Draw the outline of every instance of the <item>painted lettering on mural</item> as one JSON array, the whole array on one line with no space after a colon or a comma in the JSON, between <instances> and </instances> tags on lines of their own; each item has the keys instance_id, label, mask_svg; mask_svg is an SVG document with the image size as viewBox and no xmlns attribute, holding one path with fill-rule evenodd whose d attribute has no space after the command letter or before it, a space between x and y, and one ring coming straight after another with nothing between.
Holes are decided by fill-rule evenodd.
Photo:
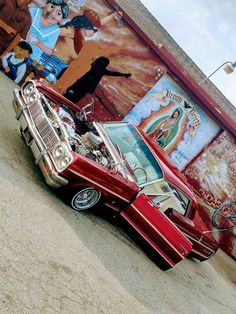
<instances>
[{"instance_id":1,"label":"painted lettering on mural","mask_svg":"<svg viewBox=\"0 0 236 314\"><path fill-rule=\"evenodd\" d=\"M149 136L169 154L176 165L182 169L214 138L219 130L218 126L214 122L210 120L196 103L167 75L165 74L156 85L154 85L151 89L125 118L126 120L130 120L145 131Z\"/></svg>"}]
</instances>

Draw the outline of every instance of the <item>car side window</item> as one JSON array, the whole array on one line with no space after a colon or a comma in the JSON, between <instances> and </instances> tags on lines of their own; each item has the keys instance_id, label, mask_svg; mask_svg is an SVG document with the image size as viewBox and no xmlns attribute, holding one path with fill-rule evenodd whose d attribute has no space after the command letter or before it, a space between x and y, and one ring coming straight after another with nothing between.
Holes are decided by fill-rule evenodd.
<instances>
[{"instance_id":1,"label":"car side window","mask_svg":"<svg viewBox=\"0 0 236 314\"><path fill-rule=\"evenodd\" d=\"M184 215L189 207L190 203L190 201L186 195L181 191L175 187L172 186L171 188L173 189L174 193L179 200L182 206L185 210Z\"/></svg>"},{"instance_id":2,"label":"car side window","mask_svg":"<svg viewBox=\"0 0 236 314\"><path fill-rule=\"evenodd\" d=\"M184 194L172 186L164 180L163 181L154 183L149 185L144 188L144 192L145 194L150 196L152 200L153 203L158 206L161 212L165 212L168 208L171 208L177 211L182 215L184 216L188 207L189 201Z\"/></svg>"}]
</instances>

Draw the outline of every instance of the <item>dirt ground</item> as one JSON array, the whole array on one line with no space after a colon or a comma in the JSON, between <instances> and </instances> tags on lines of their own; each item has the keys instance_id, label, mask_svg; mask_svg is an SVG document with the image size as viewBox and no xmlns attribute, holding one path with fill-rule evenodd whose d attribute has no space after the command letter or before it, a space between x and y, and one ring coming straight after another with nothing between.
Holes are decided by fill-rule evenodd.
<instances>
[{"instance_id":1,"label":"dirt ground","mask_svg":"<svg viewBox=\"0 0 236 314\"><path fill-rule=\"evenodd\" d=\"M89 313L193 313L236 313L236 263L222 252L218 252L209 262L200 262L187 259L168 272L162 272L122 230L103 219L88 213L79 214L62 203L44 181L34 162L30 152L21 139L18 126L11 103L14 84L0 73L0 200L0 309L0 314L29 313L64 313L68 314Z\"/></svg>"}]
</instances>

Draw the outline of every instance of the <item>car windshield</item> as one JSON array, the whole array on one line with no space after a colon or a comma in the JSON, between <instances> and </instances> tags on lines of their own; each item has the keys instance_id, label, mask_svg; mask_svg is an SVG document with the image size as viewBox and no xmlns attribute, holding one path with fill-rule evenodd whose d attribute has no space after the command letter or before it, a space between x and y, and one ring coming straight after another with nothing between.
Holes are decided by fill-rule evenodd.
<instances>
[{"instance_id":1,"label":"car windshield","mask_svg":"<svg viewBox=\"0 0 236 314\"><path fill-rule=\"evenodd\" d=\"M122 122L118 123L108 123L102 124L111 141L118 151L120 151L120 154L126 162L128 170L129 170L139 185L142 186L149 184L150 182L159 180L163 178L163 173L157 161L154 157L149 148L140 135L134 126L127 123Z\"/></svg>"}]
</instances>

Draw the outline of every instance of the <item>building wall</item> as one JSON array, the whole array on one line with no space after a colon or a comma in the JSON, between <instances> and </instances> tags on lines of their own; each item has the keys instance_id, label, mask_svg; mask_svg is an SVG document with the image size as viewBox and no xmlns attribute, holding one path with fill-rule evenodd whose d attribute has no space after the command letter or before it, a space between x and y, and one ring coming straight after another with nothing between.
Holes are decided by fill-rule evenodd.
<instances>
[{"instance_id":1,"label":"building wall","mask_svg":"<svg viewBox=\"0 0 236 314\"><path fill-rule=\"evenodd\" d=\"M155 44L163 44L166 48L174 57L181 65L190 76L197 82L201 82L205 78L204 74L175 41L153 16L144 6L139 0L117 0L116 3L120 5L134 21ZM227 115L231 116L234 121L236 120L236 110L234 106L224 96L217 88L217 87L208 80L207 82L201 87L205 89L210 96L222 109Z\"/></svg>"},{"instance_id":2,"label":"building wall","mask_svg":"<svg viewBox=\"0 0 236 314\"><path fill-rule=\"evenodd\" d=\"M97 24L98 31L89 42L79 37L77 51L75 49L76 40L70 41L75 34L74 26L59 28L58 24L53 28L54 44L51 36L48 42L47 36L52 31L44 29L45 35L41 37L41 42L53 49L50 53L41 52L36 58L34 53L27 61L24 75L20 83L29 77L35 77L41 79L45 84L49 84L60 93L68 92L76 81L80 83L78 91L87 91L86 98L78 94L75 102L79 108L85 104L92 95L95 99L95 111L100 120L119 120L126 119L131 120L158 143L169 154L173 161L186 176L196 192L203 200L214 208L225 201L236 199L236 186L235 182L236 166L234 158L236 150L235 136L236 132L236 110L230 102L224 97L214 85L207 81L203 89L198 84L205 76L163 28L138 0L115 1L111 0L86 0L86 7L97 12L99 20L109 17L115 11L122 11L123 17L121 22L113 17L101 26ZM93 91L87 80L83 83L83 79L89 72L92 62L102 56L106 57L110 63L108 67L110 71L120 72L121 76L102 76ZM231 233L218 235L223 247L231 256L236 257L235 234ZM69 0L70 9L68 17L61 22L65 23L77 16L86 15L85 11ZM45 0L36 0L31 4L39 6L31 8L32 20L28 34L33 32L32 26L35 22L35 16L41 12L40 6L45 9ZM200 218L205 221L208 228L212 228L210 221L211 211L199 212ZM34 48L35 38L32 34L25 39ZM73 36L62 35L61 30L67 31L73 31ZM66 68L59 74L64 64ZM127 77L122 75L130 73Z\"/></svg>"},{"instance_id":3,"label":"building wall","mask_svg":"<svg viewBox=\"0 0 236 314\"><path fill-rule=\"evenodd\" d=\"M210 144L206 145L204 149L182 170L198 195L208 204L213 208L217 208L222 203L229 200L236 200L236 146L235 133L232 127L226 130L226 125L221 126L221 131ZM129 1L117 0L116 2L122 7L133 20L156 45L163 44L165 47L191 78L197 82L200 82L206 77L197 66L186 54L158 22L146 9L140 1L136 0ZM236 114L236 109L212 83L208 79L202 87L210 97L209 103L211 106L211 98L226 118L231 117L233 122L231 125L235 128ZM235 259L236 257L236 232L231 231L226 233L216 233L215 236L220 241L222 249ZM211 219L212 211L206 209L198 214L206 224L209 229L212 229ZM214 119L214 113L207 112L208 116Z\"/></svg>"}]
</instances>

